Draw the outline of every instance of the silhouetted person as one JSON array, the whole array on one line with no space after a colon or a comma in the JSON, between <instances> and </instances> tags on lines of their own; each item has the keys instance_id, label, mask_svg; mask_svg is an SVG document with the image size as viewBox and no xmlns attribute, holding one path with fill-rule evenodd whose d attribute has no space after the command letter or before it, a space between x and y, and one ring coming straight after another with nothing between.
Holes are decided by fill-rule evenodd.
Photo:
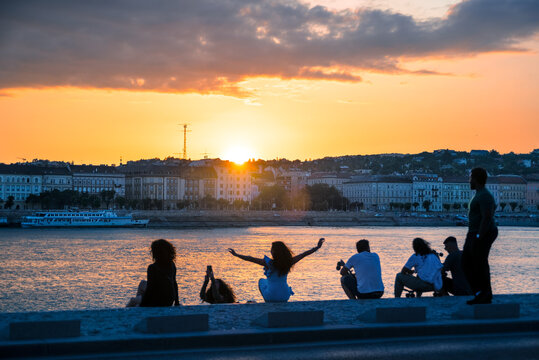
<instances>
[{"instance_id":1,"label":"silhouetted person","mask_svg":"<svg viewBox=\"0 0 539 360\"><path fill-rule=\"evenodd\" d=\"M498 230L494 219L494 215L496 208L496 204L493 196L486 188L487 174L486 170L482 168L475 168L471 170L470 179L470 188L476 192L469 205L469 225L462 256L462 265L466 277L475 297L471 300L466 302L471 305L476 304L487 304L492 302L492 293L488 258L491 247L498 234Z\"/></svg>"},{"instance_id":2,"label":"silhouetted person","mask_svg":"<svg viewBox=\"0 0 539 360\"><path fill-rule=\"evenodd\" d=\"M443 264L443 268L444 272L451 272L451 279L444 275L443 282L445 291L453 295L471 295L472 293L469 285L466 279L462 266L461 258L463 252L459 250L456 238L451 236L444 240L444 248L449 253Z\"/></svg>"},{"instance_id":3,"label":"silhouetted person","mask_svg":"<svg viewBox=\"0 0 539 360\"><path fill-rule=\"evenodd\" d=\"M162 239L152 241L151 248L151 252L154 263L148 266L147 273L147 286L142 298L140 306L145 307L162 307L175 305L179 305L178 294L178 286L176 280L176 267L174 263L176 254L174 246L169 241Z\"/></svg>"},{"instance_id":4,"label":"silhouetted person","mask_svg":"<svg viewBox=\"0 0 539 360\"><path fill-rule=\"evenodd\" d=\"M337 265L343 267L340 269L341 279L341 284L346 295L351 299L376 299L382 297L384 292L384 287L381 275L381 268L379 256L375 253L371 253L370 249L369 240L363 239L356 242L356 247L357 253L350 257L346 264L341 260ZM350 271L353 267L355 274Z\"/></svg>"},{"instance_id":5,"label":"silhouetted person","mask_svg":"<svg viewBox=\"0 0 539 360\"><path fill-rule=\"evenodd\" d=\"M276 241L272 243L271 252L272 259L266 256L262 259L238 254L232 249L228 249L232 255L246 261L252 262L259 265L264 266L264 273L267 278L259 280L259 289L266 303L267 302L287 302L290 296L294 294L292 290L287 283L287 276L293 266L305 257L312 254L322 247L324 240L322 237L318 242L317 246L299 255L294 256L291 250L282 241Z\"/></svg>"},{"instance_id":6,"label":"silhouetted person","mask_svg":"<svg viewBox=\"0 0 539 360\"><path fill-rule=\"evenodd\" d=\"M410 289L417 292L418 296L427 291L434 291L438 292L442 289L443 285L441 272L442 266L437 253L430 248L430 244L421 238L415 238L412 243L414 254L408 260L400 273L396 274L394 294L396 298L400 297L405 286ZM414 268L418 275L413 277Z\"/></svg>"},{"instance_id":7,"label":"silhouetted person","mask_svg":"<svg viewBox=\"0 0 539 360\"><path fill-rule=\"evenodd\" d=\"M200 296L201 300L211 304L226 303L235 303L236 299L235 295L231 288L227 283L220 279L215 279L213 271L211 266L208 266L206 272L203 285L200 292ZM211 280L210 288L207 289L208 284Z\"/></svg>"},{"instance_id":8,"label":"silhouetted person","mask_svg":"<svg viewBox=\"0 0 539 360\"><path fill-rule=\"evenodd\" d=\"M142 279L139 283L137 291L136 297L130 298L129 302L127 303L126 307L139 307L141 303L142 299L147 287L147 281Z\"/></svg>"}]
</instances>

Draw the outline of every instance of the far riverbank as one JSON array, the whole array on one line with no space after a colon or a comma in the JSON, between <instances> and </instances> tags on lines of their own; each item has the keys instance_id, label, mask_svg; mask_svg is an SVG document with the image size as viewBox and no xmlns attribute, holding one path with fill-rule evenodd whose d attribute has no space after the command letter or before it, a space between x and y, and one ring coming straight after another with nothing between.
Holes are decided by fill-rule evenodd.
<instances>
[{"instance_id":1,"label":"far riverbank","mask_svg":"<svg viewBox=\"0 0 539 360\"><path fill-rule=\"evenodd\" d=\"M216 228L270 226L320 226L341 227L364 226L426 226L430 227L447 226L465 226L463 219L467 215L460 213L424 213L376 212L332 211L263 211L247 210L227 211L205 210L149 210L142 211L138 210L129 212L122 209L118 214L132 213L135 219L150 219L149 227L154 228ZM499 226L539 227L539 217L525 213L519 214L497 214L496 218ZM23 217L31 214L35 211L27 210L0 210L0 217L7 217L9 224L20 224Z\"/></svg>"}]
</instances>

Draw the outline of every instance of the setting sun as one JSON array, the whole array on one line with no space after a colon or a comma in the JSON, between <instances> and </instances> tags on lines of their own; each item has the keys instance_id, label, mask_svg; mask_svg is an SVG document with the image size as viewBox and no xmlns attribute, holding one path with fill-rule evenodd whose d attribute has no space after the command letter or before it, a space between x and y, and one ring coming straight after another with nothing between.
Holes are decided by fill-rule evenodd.
<instances>
[{"instance_id":1,"label":"setting sun","mask_svg":"<svg viewBox=\"0 0 539 360\"><path fill-rule=\"evenodd\" d=\"M239 165L241 165L247 161L252 157L254 157L252 151L243 147L234 147L228 149L223 156L223 159L231 161Z\"/></svg>"}]
</instances>

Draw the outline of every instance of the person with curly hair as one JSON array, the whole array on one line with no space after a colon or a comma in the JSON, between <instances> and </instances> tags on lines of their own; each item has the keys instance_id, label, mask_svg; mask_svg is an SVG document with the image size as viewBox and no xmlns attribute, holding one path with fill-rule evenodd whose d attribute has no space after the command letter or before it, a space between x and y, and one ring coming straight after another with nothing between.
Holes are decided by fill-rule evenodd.
<instances>
[{"instance_id":1,"label":"person with curly hair","mask_svg":"<svg viewBox=\"0 0 539 360\"><path fill-rule=\"evenodd\" d=\"M154 262L148 266L147 273L147 284L140 303L140 307L163 307L175 305L179 306L178 291L178 285L176 279L176 269L175 262L176 252L175 248L171 243L164 239L159 239L152 242L151 247L151 254Z\"/></svg>"}]
</instances>

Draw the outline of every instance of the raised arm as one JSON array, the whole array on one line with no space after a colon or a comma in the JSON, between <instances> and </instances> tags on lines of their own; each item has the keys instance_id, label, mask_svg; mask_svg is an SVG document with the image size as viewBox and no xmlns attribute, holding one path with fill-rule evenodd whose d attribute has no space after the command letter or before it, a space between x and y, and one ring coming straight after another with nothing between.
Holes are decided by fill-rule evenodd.
<instances>
[{"instance_id":1,"label":"raised arm","mask_svg":"<svg viewBox=\"0 0 539 360\"><path fill-rule=\"evenodd\" d=\"M325 240L324 238L321 238L318 242L317 246L303 253L298 255L293 258L293 264L295 264L301 260L305 257L312 254L318 250L319 249L320 249L323 244Z\"/></svg>"},{"instance_id":2,"label":"raised arm","mask_svg":"<svg viewBox=\"0 0 539 360\"><path fill-rule=\"evenodd\" d=\"M206 297L207 286L209 282L209 272L207 268L206 274L204 280L204 282L200 291L200 298L202 301L206 301L207 300Z\"/></svg>"},{"instance_id":3,"label":"raised arm","mask_svg":"<svg viewBox=\"0 0 539 360\"><path fill-rule=\"evenodd\" d=\"M264 266L266 265L264 259L256 258L250 256L242 255L239 254L234 251L234 249L230 248L228 250L232 255L241 259L245 261L251 262L259 265Z\"/></svg>"},{"instance_id":4,"label":"raised arm","mask_svg":"<svg viewBox=\"0 0 539 360\"><path fill-rule=\"evenodd\" d=\"M341 268L340 272L341 276L345 276L350 274L351 272L349 268L348 268L343 260L340 260L337 264L341 266Z\"/></svg>"}]
</instances>

